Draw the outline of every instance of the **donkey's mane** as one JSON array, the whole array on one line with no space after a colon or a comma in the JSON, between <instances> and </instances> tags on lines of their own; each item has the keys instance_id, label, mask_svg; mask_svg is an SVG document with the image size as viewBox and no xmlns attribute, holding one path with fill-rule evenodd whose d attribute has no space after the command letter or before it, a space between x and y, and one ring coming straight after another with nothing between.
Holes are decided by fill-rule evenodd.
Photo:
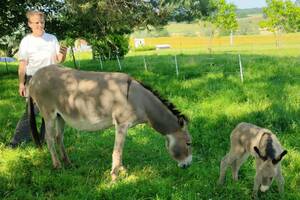
<instances>
[{"instance_id":1,"label":"donkey's mane","mask_svg":"<svg viewBox=\"0 0 300 200\"><path fill-rule=\"evenodd\" d=\"M172 113L176 116L178 120L185 120L183 121L188 122L188 118L182 113L178 110L174 104L162 97L161 96L158 92L151 87L139 81L138 81L144 88L148 90L160 100Z\"/></svg>"},{"instance_id":2,"label":"donkey's mane","mask_svg":"<svg viewBox=\"0 0 300 200\"><path fill-rule=\"evenodd\" d=\"M263 134L268 136L267 137L267 138L265 142L266 142L266 146L265 153L266 153L265 157L268 157L273 160L274 158L275 160L275 152L273 146L273 141L270 133L266 132Z\"/></svg>"},{"instance_id":3,"label":"donkey's mane","mask_svg":"<svg viewBox=\"0 0 300 200\"><path fill-rule=\"evenodd\" d=\"M266 151L266 155L270 157L272 160L275 159L275 152L272 144L273 142L272 137L271 139L271 135L268 135L267 142Z\"/></svg>"}]
</instances>

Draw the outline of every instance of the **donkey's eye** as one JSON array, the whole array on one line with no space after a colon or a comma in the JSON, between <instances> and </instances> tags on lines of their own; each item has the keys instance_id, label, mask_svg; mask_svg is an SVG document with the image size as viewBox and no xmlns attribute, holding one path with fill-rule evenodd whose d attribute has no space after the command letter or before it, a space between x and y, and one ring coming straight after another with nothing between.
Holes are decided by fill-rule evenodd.
<instances>
[{"instance_id":1,"label":"donkey's eye","mask_svg":"<svg viewBox=\"0 0 300 200\"><path fill-rule=\"evenodd\" d=\"M191 143L186 143L187 146L191 146Z\"/></svg>"}]
</instances>

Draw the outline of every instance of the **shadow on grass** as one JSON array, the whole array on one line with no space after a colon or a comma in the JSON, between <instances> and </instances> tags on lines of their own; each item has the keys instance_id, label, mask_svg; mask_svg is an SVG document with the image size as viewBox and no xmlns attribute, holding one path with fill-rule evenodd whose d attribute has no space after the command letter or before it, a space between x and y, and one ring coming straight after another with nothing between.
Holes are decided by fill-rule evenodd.
<instances>
[{"instance_id":1,"label":"shadow on grass","mask_svg":"<svg viewBox=\"0 0 300 200\"><path fill-rule=\"evenodd\" d=\"M151 86L168 99L173 99L176 106L190 117L190 131L193 137L194 164L187 170L179 169L166 151L163 138L145 125L130 129L126 142L124 152L124 164L128 171L116 185L110 185L111 156L114 142L114 129L110 129L96 133L79 132L67 127L65 134L65 142L73 167L56 171L52 170L50 155L45 148L41 153L24 146L20 150L22 155L6 164L5 174L0 174L1 181L0 195L12 199L44 199L48 198L75 199L210 199L250 199L254 175L253 162L249 161L241 170L241 179L237 184L229 179L224 187L220 188L215 184L219 174L219 162L229 148L229 136L234 127L241 121L249 122L269 129L288 142L291 134L296 134L299 129L299 97L289 97L289 88L299 87L299 80L289 76L297 77L300 73L294 66L288 67L287 59L292 63L299 63L296 58L284 57L277 59L273 57L254 55L242 55L245 75L244 84L240 81L237 55L217 54L212 60L206 59L207 55L182 55L177 57L179 66L179 77L176 76L175 66L173 56L169 55L161 56L146 56L149 71L145 71L142 57L131 57L121 61L123 71ZM13 85L17 86L17 73L1 75L0 95L3 100L16 102L0 104L1 111L6 106L5 112L1 112L1 121L7 118L13 121L17 121L19 116L9 113L9 108L13 108L14 104L21 108L21 101L14 100L18 95ZM82 60L81 65L83 70L100 70L98 61ZM102 71L119 71L117 61L106 61ZM277 188L272 187L270 191L262 195L262 199L278 199ZM299 198L300 194L291 186L287 188L289 198ZM8 126L0 124L2 129L14 129L13 123ZM298 172L292 171L287 174L289 181ZM245 111L241 110L238 106L249 105L253 106ZM236 110L236 114L226 108L230 106ZM66 62L66 66L72 66L72 62ZM298 149L300 144L289 142L296 145ZM7 92L14 89L16 92ZM280 68L289 69L285 71Z\"/></svg>"}]
</instances>

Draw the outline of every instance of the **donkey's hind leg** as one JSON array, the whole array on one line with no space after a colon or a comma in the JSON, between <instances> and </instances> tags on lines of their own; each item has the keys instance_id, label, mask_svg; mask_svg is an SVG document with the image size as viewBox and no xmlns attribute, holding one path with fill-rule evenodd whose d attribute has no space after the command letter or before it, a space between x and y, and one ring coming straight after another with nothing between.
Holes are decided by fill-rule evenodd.
<instances>
[{"instance_id":1,"label":"donkey's hind leg","mask_svg":"<svg viewBox=\"0 0 300 200\"><path fill-rule=\"evenodd\" d=\"M241 166L249 156L249 154L245 152L246 153L244 153L237 159L232 163L232 174L233 180L237 181L238 179L238 173Z\"/></svg>"},{"instance_id":2,"label":"donkey's hind leg","mask_svg":"<svg viewBox=\"0 0 300 200\"><path fill-rule=\"evenodd\" d=\"M56 124L56 140L59 147L60 153L61 156L63 161L66 165L70 165L71 163L67 154L65 150L64 143L63 144L64 132L64 127L65 123L61 116L58 115L57 117Z\"/></svg>"},{"instance_id":3,"label":"donkey's hind leg","mask_svg":"<svg viewBox=\"0 0 300 200\"><path fill-rule=\"evenodd\" d=\"M56 126L56 118L52 119L47 119L45 118L46 133L45 136L48 148L50 152L52 160L53 166L55 168L61 168L61 164L58 158L58 157L55 146L55 142Z\"/></svg>"},{"instance_id":4,"label":"donkey's hind leg","mask_svg":"<svg viewBox=\"0 0 300 200\"><path fill-rule=\"evenodd\" d=\"M229 153L226 154L221 161L220 168L220 175L218 183L221 184L223 184L227 168L230 166L231 166L233 170L233 174L234 180L238 180L236 179L235 179L238 175L238 171L245 158L243 158L244 154L246 153L244 149L240 146L234 145L231 145L231 149L230 149ZM234 146L234 148L232 147Z\"/></svg>"},{"instance_id":5,"label":"donkey's hind leg","mask_svg":"<svg viewBox=\"0 0 300 200\"><path fill-rule=\"evenodd\" d=\"M115 181L117 178L119 171L123 169L122 158L124 144L126 135L127 135L128 124L116 124L115 127L116 127L115 136L115 140L113 152L112 157L112 168L111 173L112 181Z\"/></svg>"},{"instance_id":6,"label":"donkey's hind leg","mask_svg":"<svg viewBox=\"0 0 300 200\"><path fill-rule=\"evenodd\" d=\"M224 182L226 171L228 167L232 165L232 164L236 159L236 157L230 152L228 153L222 158L220 166L220 174L218 182L219 185L222 185Z\"/></svg>"}]
</instances>

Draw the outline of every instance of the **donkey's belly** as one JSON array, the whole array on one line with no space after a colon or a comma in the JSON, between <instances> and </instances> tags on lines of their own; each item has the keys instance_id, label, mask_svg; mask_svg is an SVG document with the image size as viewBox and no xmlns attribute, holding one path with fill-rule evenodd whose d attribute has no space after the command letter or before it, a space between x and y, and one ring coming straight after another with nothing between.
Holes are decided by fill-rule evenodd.
<instances>
[{"instance_id":1,"label":"donkey's belly","mask_svg":"<svg viewBox=\"0 0 300 200\"><path fill-rule=\"evenodd\" d=\"M72 119L68 117L62 116L66 123L75 128L81 130L90 131L94 131L108 128L112 126L112 119L110 118L104 118L86 119Z\"/></svg>"}]
</instances>

